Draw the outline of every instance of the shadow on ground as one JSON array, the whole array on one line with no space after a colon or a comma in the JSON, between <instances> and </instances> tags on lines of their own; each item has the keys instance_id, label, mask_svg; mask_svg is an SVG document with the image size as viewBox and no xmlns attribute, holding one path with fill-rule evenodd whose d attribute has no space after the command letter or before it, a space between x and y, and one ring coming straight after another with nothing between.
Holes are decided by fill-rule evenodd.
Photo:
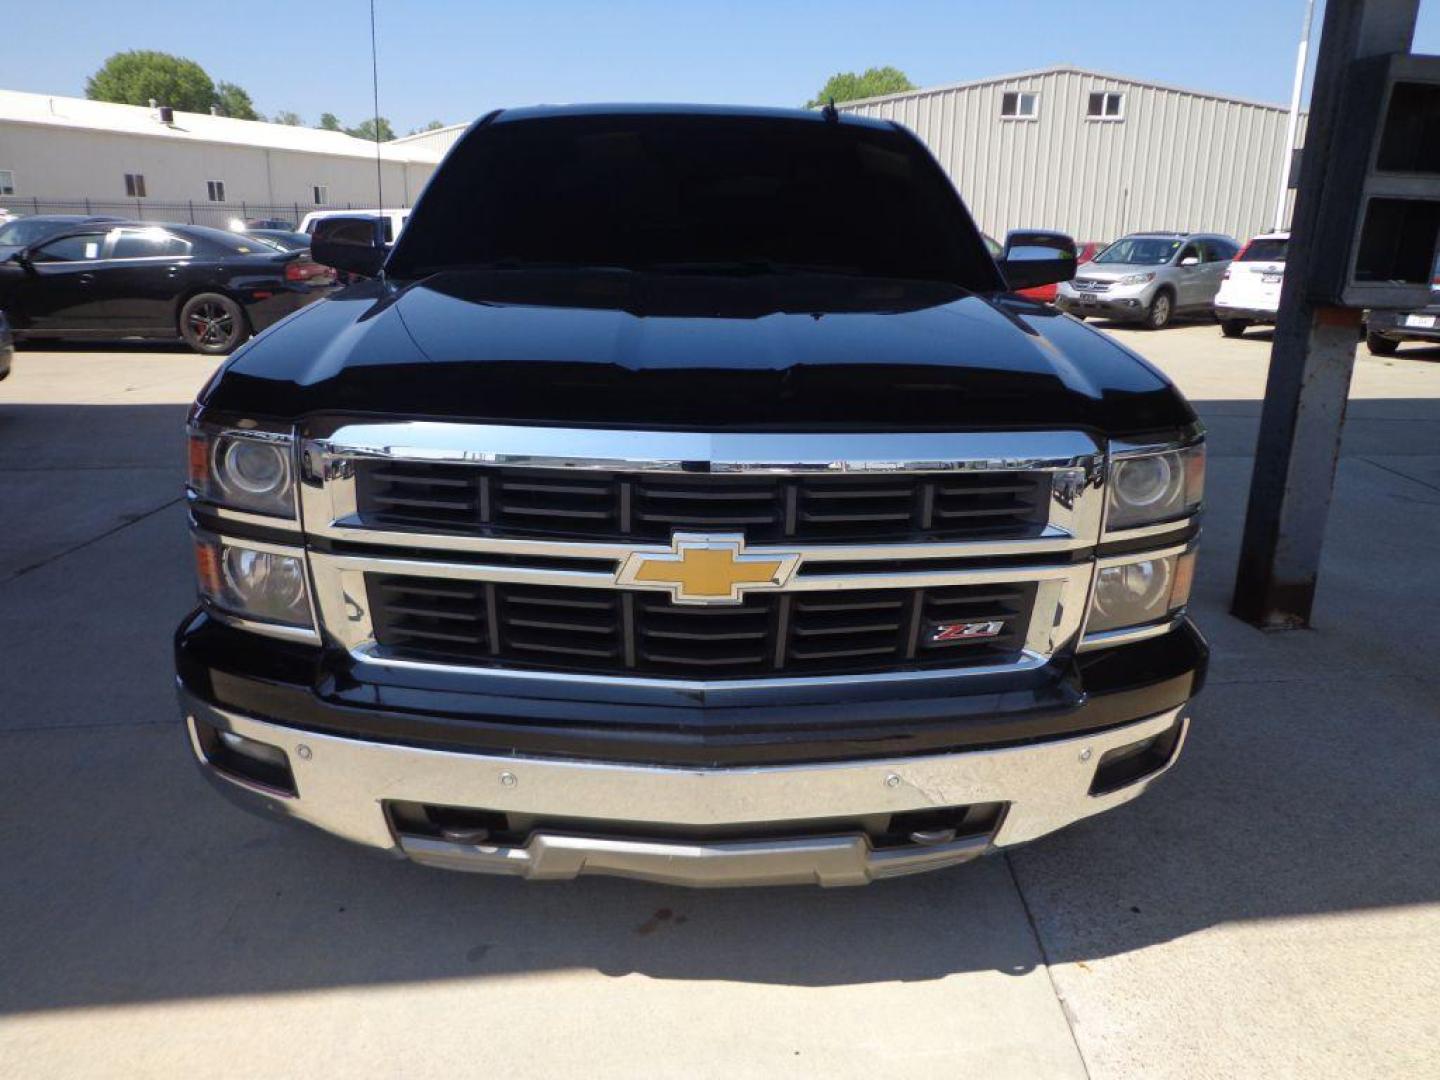
<instances>
[{"instance_id":1,"label":"shadow on ground","mask_svg":"<svg viewBox=\"0 0 1440 1080\"><path fill-rule=\"evenodd\" d=\"M1440 511L1440 401L1357 401L1342 463L1315 632L1265 636L1226 615L1259 403L1198 403L1217 434L1196 618L1216 649L1211 684L1195 706L1195 725L1183 764L1141 801L1009 854L948 872L850 890L691 891L600 879L546 885L450 874L386 860L329 838L247 817L214 795L196 773L174 712L168 635L191 604L190 558L182 506L169 506L0 585L0 654L5 660L0 736L6 808L0 816L0 1011L11 1013L91 1005L580 969L665 979L753 981L806 986L935 979L962 971L1028 972L1037 965L1114 955L1241 920L1298 918L1440 901L1440 714L1434 668L1416 658L1429 639L1437 594L1432 555ZM134 437L151 449L173 429L146 409L79 409L70 421L16 406L0 408L0 462L14 433L103 431L92 452L100 461ZM120 490L154 467L178 490L181 463L164 466L147 449L113 476ZM22 512L59 527L70 512L62 497L29 493Z\"/></svg>"}]
</instances>

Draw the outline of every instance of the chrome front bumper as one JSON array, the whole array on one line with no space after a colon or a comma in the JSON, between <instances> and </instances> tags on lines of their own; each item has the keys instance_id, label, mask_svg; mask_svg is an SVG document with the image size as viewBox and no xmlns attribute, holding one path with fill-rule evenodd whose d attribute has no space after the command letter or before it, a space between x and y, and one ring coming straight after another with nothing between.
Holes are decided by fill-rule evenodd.
<instances>
[{"instance_id":1,"label":"chrome front bumper","mask_svg":"<svg viewBox=\"0 0 1440 1080\"><path fill-rule=\"evenodd\" d=\"M195 755L212 776L254 795L259 804L347 839L438 867L540 879L606 874L691 886L794 884L849 885L961 863L997 847L1025 842L1133 799L1174 762L1183 745L1186 719L1171 756L1158 770L1116 791L1089 794L1104 753L1171 730L1182 712L1179 708L1097 734L1018 747L896 759L755 768L687 769L565 760L502 757L399 746L304 732L210 706L179 690ZM773 834L789 822L861 817L996 802L1008 805L993 835L961 838L946 844L875 848L863 832L796 838L691 842L663 835L676 829L754 826L757 837ZM590 836L535 830L521 847L396 834L383 806L391 800L625 825L623 836ZM284 749L294 774L297 796L279 795L217 770L205 757L194 721ZM645 839L643 825L664 826Z\"/></svg>"}]
</instances>

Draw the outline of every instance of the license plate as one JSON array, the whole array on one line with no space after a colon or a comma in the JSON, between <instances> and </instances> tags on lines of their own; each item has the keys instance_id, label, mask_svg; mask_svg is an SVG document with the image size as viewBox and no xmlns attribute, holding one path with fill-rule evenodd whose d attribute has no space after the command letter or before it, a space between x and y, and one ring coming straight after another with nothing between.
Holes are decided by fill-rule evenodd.
<instances>
[{"instance_id":1,"label":"license plate","mask_svg":"<svg viewBox=\"0 0 1440 1080\"><path fill-rule=\"evenodd\" d=\"M1089 293L1083 292L1079 294L1080 302L1084 304L1098 304L1098 295L1094 293Z\"/></svg>"},{"instance_id":2,"label":"license plate","mask_svg":"<svg viewBox=\"0 0 1440 1080\"><path fill-rule=\"evenodd\" d=\"M1266 273L1262 275L1262 283L1267 284L1279 284L1282 280L1282 274L1278 273Z\"/></svg>"},{"instance_id":3,"label":"license plate","mask_svg":"<svg viewBox=\"0 0 1440 1080\"><path fill-rule=\"evenodd\" d=\"M1437 320L1436 316L1411 314L1406 316L1404 324L1408 327L1430 329L1435 328Z\"/></svg>"}]
</instances>

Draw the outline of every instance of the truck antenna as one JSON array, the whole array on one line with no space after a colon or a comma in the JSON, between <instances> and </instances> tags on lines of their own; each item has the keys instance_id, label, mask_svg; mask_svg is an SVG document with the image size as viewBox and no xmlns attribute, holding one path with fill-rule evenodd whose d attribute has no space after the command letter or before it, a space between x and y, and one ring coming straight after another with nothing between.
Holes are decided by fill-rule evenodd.
<instances>
[{"instance_id":1,"label":"truck antenna","mask_svg":"<svg viewBox=\"0 0 1440 1080\"><path fill-rule=\"evenodd\" d=\"M375 151L377 186L377 210L383 221L384 209L382 156L381 153L381 129L378 96L378 53L376 39L375 0L369 0L370 28L372 59L373 131L375 143ZM384 267L382 262L378 279L384 284Z\"/></svg>"}]
</instances>

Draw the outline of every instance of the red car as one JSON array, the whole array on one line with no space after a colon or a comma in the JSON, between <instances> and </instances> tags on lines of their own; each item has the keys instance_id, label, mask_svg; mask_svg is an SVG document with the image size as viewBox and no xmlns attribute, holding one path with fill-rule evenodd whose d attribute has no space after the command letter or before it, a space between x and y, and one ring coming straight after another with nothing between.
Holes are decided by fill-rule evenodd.
<instances>
[{"instance_id":1,"label":"red car","mask_svg":"<svg viewBox=\"0 0 1440 1080\"><path fill-rule=\"evenodd\" d=\"M1053 302L1057 294L1057 285L1051 284L1017 291L1019 295L1042 302ZM1078 245L1077 266L1086 263L1108 245L1102 242L1086 242ZM982 234L984 242L992 258L999 259L1003 252L1003 246L987 234Z\"/></svg>"}]
</instances>

